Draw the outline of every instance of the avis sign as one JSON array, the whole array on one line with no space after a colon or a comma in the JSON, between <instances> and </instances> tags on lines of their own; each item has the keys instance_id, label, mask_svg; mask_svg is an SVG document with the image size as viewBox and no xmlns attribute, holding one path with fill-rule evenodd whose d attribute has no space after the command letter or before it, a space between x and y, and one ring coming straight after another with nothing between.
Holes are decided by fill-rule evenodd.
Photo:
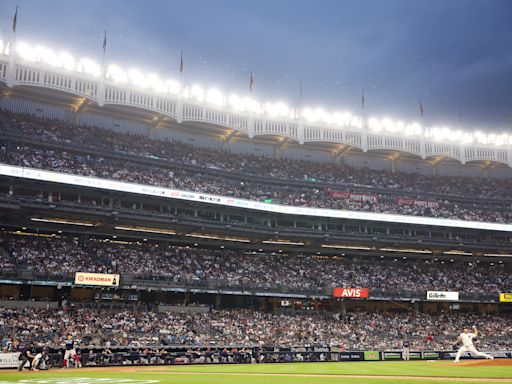
<instances>
[{"instance_id":1,"label":"avis sign","mask_svg":"<svg viewBox=\"0 0 512 384\"><path fill-rule=\"evenodd\" d=\"M91 285L104 286L117 287L119 286L120 276L119 274L104 274L94 273L76 272L75 277L75 285Z\"/></svg>"},{"instance_id":2,"label":"avis sign","mask_svg":"<svg viewBox=\"0 0 512 384\"><path fill-rule=\"evenodd\" d=\"M369 296L369 289L367 288L343 288L335 287L337 288L333 288L333 297L338 298L368 298Z\"/></svg>"}]
</instances>

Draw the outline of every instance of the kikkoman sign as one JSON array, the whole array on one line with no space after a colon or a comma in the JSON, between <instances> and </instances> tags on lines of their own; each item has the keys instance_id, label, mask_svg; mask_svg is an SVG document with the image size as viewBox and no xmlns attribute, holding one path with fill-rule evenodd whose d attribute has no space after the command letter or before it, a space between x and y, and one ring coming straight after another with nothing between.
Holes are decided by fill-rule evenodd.
<instances>
[{"instance_id":1,"label":"kikkoman sign","mask_svg":"<svg viewBox=\"0 0 512 384\"><path fill-rule=\"evenodd\" d=\"M102 274L96 273L76 272L75 277L75 285L91 285L104 286L117 287L119 286L120 276L119 274Z\"/></svg>"}]
</instances>

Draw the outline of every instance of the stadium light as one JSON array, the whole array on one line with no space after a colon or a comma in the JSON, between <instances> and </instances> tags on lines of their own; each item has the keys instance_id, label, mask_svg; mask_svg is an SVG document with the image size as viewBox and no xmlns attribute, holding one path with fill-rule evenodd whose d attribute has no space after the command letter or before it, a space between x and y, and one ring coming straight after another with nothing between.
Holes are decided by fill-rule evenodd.
<instances>
[{"instance_id":1,"label":"stadium light","mask_svg":"<svg viewBox=\"0 0 512 384\"><path fill-rule=\"evenodd\" d=\"M223 94L218 90L214 88L213 88L208 91L206 99L207 103L209 103L218 106L222 106L225 104Z\"/></svg>"},{"instance_id":2,"label":"stadium light","mask_svg":"<svg viewBox=\"0 0 512 384\"><path fill-rule=\"evenodd\" d=\"M265 240L261 243L268 244L287 245L302 246L305 244L302 242L295 242L287 240Z\"/></svg>"},{"instance_id":3,"label":"stadium light","mask_svg":"<svg viewBox=\"0 0 512 384\"><path fill-rule=\"evenodd\" d=\"M76 64L75 60L69 53L65 52L61 52L59 56L59 59L61 67L68 71L70 71L75 70L76 66Z\"/></svg>"},{"instance_id":4,"label":"stadium light","mask_svg":"<svg viewBox=\"0 0 512 384\"><path fill-rule=\"evenodd\" d=\"M146 78L146 82L149 88L153 89L157 92L165 92L165 86L163 81L156 74L152 73L153 74L149 74Z\"/></svg>"},{"instance_id":5,"label":"stadium light","mask_svg":"<svg viewBox=\"0 0 512 384\"><path fill-rule=\"evenodd\" d=\"M106 77L113 80L114 82L119 83L126 83L128 79L128 77L126 73L118 66L114 64L108 66L107 70Z\"/></svg>"},{"instance_id":6,"label":"stadium light","mask_svg":"<svg viewBox=\"0 0 512 384\"><path fill-rule=\"evenodd\" d=\"M161 228L143 227L133 226L115 226L116 231L117 230L128 231L140 232L151 233L159 234L172 235L176 235L177 232L174 230L165 229Z\"/></svg>"},{"instance_id":7,"label":"stadium light","mask_svg":"<svg viewBox=\"0 0 512 384\"><path fill-rule=\"evenodd\" d=\"M134 68L133 68L128 71L128 77L132 85L138 86L142 88L147 88L148 84L145 77L142 72Z\"/></svg>"},{"instance_id":8,"label":"stadium light","mask_svg":"<svg viewBox=\"0 0 512 384\"><path fill-rule=\"evenodd\" d=\"M199 102L203 102L205 98L205 93L203 89L198 85L193 85L191 89L190 90L190 97L195 100Z\"/></svg>"},{"instance_id":9,"label":"stadium light","mask_svg":"<svg viewBox=\"0 0 512 384\"><path fill-rule=\"evenodd\" d=\"M101 73L101 69L100 65L92 60L87 58L83 58L78 62L77 66L77 70L78 72L86 74L91 75L94 77L99 77Z\"/></svg>"},{"instance_id":10,"label":"stadium light","mask_svg":"<svg viewBox=\"0 0 512 384\"><path fill-rule=\"evenodd\" d=\"M244 100L239 97L235 94L231 94L229 98L229 106L235 110L236 111L244 111L246 110Z\"/></svg>"},{"instance_id":11,"label":"stadium light","mask_svg":"<svg viewBox=\"0 0 512 384\"><path fill-rule=\"evenodd\" d=\"M177 95L180 93L181 87L180 83L172 79L168 79L165 83L165 86L168 92L172 94Z\"/></svg>"},{"instance_id":12,"label":"stadium light","mask_svg":"<svg viewBox=\"0 0 512 384\"><path fill-rule=\"evenodd\" d=\"M100 223L94 222L78 221L70 219L58 218L40 218L32 217L30 221L41 222L59 224L74 225L92 227L97 225Z\"/></svg>"}]
</instances>

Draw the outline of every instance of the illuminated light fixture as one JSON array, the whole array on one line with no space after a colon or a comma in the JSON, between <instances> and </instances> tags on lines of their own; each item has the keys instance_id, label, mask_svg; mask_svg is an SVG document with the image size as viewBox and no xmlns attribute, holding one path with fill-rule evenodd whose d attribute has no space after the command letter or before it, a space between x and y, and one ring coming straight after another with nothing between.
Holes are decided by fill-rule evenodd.
<instances>
[{"instance_id":1,"label":"illuminated light fixture","mask_svg":"<svg viewBox=\"0 0 512 384\"><path fill-rule=\"evenodd\" d=\"M118 240L112 240L106 239L104 240L100 240L98 241L104 242L127 245L136 244L133 242Z\"/></svg>"},{"instance_id":2,"label":"illuminated light fixture","mask_svg":"<svg viewBox=\"0 0 512 384\"><path fill-rule=\"evenodd\" d=\"M191 89L190 90L190 97L195 100L199 102L203 102L205 98L205 93L203 89L198 85L193 85Z\"/></svg>"},{"instance_id":3,"label":"illuminated light fixture","mask_svg":"<svg viewBox=\"0 0 512 384\"><path fill-rule=\"evenodd\" d=\"M118 83L126 83L128 79L128 77L126 73L118 66L114 64L110 65L109 65L107 70L106 77Z\"/></svg>"},{"instance_id":4,"label":"illuminated light fixture","mask_svg":"<svg viewBox=\"0 0 512 384\"><path fill-rule=\"evenodd\" d=\"M34 233L18 231L10 231L7 233L15 235L28 236L40 237L49 238L60 238L60 236L53 234L48 234Z\"/></svg>"},{"instance_id":5,"label":"illuminated light fixture","mask_svg":"<svg viewBox=\"0 0 512 384\"><path fill-rule=\"evenodd\" d=\"M199 238L215 240L219 240L235 242L250 243L249 239L240 238L224 237L212 235L203 234L196 233L192 233L184 235L188 237Z\"/></svg>"},{"instance_id":6,"label":"illuminated light fixture","mask_svg":"<svg viewBox=\"0 0 512 384\"><path fill-rule=\"evenodd\" d=\"M429 250L417 249L406 249L386 248L380 248L380 251L391 252L413 253L430 254L433 252Z\"/></svg>"},{"instance_id":7,"label":"illuminated light fixture","mask_svg":"<svg viewBox=\"0 0 512 384\"><path fill-rule=\"evenodd\" d=\"M512 254L501 254L489 253L485 253L484 256L495 257L512 257Z\"/></svg>"},{"instance_id":8,"label":"illuminated light fixture","mask_svg":"<svg viewBox=\"0 0 512 384\"><path fill-rule=\"evenodd\" d=\"M118 230L130 231L139 232L152 233L161 234L172 235L176 235L177 231L173 230L159 228L143 227L121 226L115 226L115 229Z\"/></svg>"},{"instance_id":9,"label":"illuminated light fixture","mask_svg":"<svg viewBox=\"0 0 512 384\"><path fill-rule=\"evenodd\" d=\"M267 244L287 245L291 245L302 246L305 244L302 242L294 242L286 240L264 240L266 241L262 241L262 243Z\"/></svg>"},{"instance_id":10,"label":"illuminated light fixture","mask_svg":"<svg viewBox=\"0 0 512 384\"><path fill-rule=\"evenodd\" d=\"M206 102L217 106L223 106L225 103L223 95L219 90L215 89L210 89L207 94L206 98Z\"/></svg>"},{"instance_id":11,"label":"illuminated light fixture","mask_svg":"<svg viewBox=\"0 0 512 384\"><path fill-rule=\"evenodd\" d=\"M361 250L372 250L372 248L371 247L363 246L358 246L340 245L336 245L322 244L321 247L324 248L342 249Z\"/></svg>"},{"instance_id":12,"label":"illuminated light fixture","mask_svg":"<svg viewBox=\"0 0 512 384\"><path fill-rule=\"evenodd\" d=\"M69 219L55 218L38 218L32 217L30 221L41 222L59 224L72 225L83 226L92 227L97 225L100 223L96 222L78 221L77 221Z\"/></svg>"},{"instance_id":13,"label":"illuminated light fixture","mask_svg":"<svg viewBox=\"0 0 512 384\"><path fill-rule=\"evenodd\" d=\"M472 254L471 252L467 252L458 250L451 250L447 251L444 251L443 254L456 255L463 255L472 256Z\"/></svg>"}]
</instances>

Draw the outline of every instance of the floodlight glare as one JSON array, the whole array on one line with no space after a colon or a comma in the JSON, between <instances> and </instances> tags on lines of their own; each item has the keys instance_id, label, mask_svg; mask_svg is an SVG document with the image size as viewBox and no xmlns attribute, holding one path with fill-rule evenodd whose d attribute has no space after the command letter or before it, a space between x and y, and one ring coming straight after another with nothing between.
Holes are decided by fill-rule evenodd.
<instances>
[{"instance_id":1,"label":"floodlight glare","mask_svg":"<svg viewBox=\"0 0 512 384\"><path fill-rule=\"evenodd\" d=\"M75 60L74 59L69 53L65 52L61 52L58 59L61 67L68 71L75 70L76 66Z\"/></svg>"},{"instance_id":2,"label":"floodlight glare","mask_svg":"<svg viewBox=\"0 0 512 384\"><path fill-rule=\"evenodd\" d=\"M205 97L204 92L204 90L198 85L193 85L190 92L191 97L197 101L202 102L203 102Z\"/></svg>"},{"instance_id":3,"label":"floodlight glare","mask_svg":"<svg viewBox=\"0 0 512 384\"><path fill-rule=\"evenodd\" d=\"M118 83L126 83L128 79L127 74L118 66L114 64L110 65L109 65L107 70L106 77Z\"/></svg>"},{"instance_id":4,"label":"floodlight glare","mask_svg":"<svg viewBox=\"0 0 512 384\"><path fill-rule=\"evenodd\" d=\"M134 85L144 88L148 87L148 84L146 80L144 75L139 70L135 69L130 69L128 73L128 79L129 77L131 83Z\"/></svg>"},{"instance_id":5,"label":"floodlight glare","mask_svg":"<svg viewBox=\"0 0 512 384\"><path fill-rule=\"evenodd\" d=\"M31 46L24 42L21 42L16 45L16 52L18 56L24 60L32 61L36 61L36 55L34 51Z\"/></svg>"},{"instance_id":6,"label":"floodlight glare","mask_svg":"<svg viewBox=\"0 0 512 384\"><path fill-rule=\"evenodd\" d=\"M378 132L382 130L383 129L382 124L378 119L374 118L370 118L369 123L369 128L373 131Z\"/></svg>"},{"instance_id":7,"label":"floodlight glare","mask_svg":"<svg viewBox=\"0 0 512 384\"><path fill-rule=\"evenodd\" d=\"M163 92L165 91L165 87L163 81L155 74L149 74L146 79L147 86L158 92Z\"/></svg>"},{"instance_id":8,"label":"floodlight glare","mask_svg":"<svg viewBox=\"0 0 512 384\"><path fill-rule=\"evenodd\" d=\"M78 72L94 76L95 77L99 77L101 73L101 69L100 65L92 60L87 58L82 58L78 63L76 68Z\"/></svg>"},{"instance_id":9,"label":"floodlight glare","mask_svg":"<svg viewBox=\"0 0 512 384\"><path fill-rule=\"evenodd\" d=\"M174 80L170 79L169 79L165 82L165 86L168 92L172 94L177 95L179 94L181 88L180 83Z\"/></svg>"},{"instance_id":10,"label":"floodlight glare","mask_svg":"<svg viewBox=\"0 0 512 384\"><path fill-rule=\"evenodd\" d=\"M208 92L206 100L208 103L219 106L223 106L224 104L224 98L222 94L219 90L211 88Z\"/></svg>"},{"instance_id":11,"label":"floodlight glare","mask_svg":"<svg viewBox=\"0 0 512 384\"><path fill-rule=\"evenodd\" d=\"M230 107L234 109L236 111L244 111L245 109L244 101L235 94L231 94L229 98L229 103Z\"/></svg>"}]
</instances>

